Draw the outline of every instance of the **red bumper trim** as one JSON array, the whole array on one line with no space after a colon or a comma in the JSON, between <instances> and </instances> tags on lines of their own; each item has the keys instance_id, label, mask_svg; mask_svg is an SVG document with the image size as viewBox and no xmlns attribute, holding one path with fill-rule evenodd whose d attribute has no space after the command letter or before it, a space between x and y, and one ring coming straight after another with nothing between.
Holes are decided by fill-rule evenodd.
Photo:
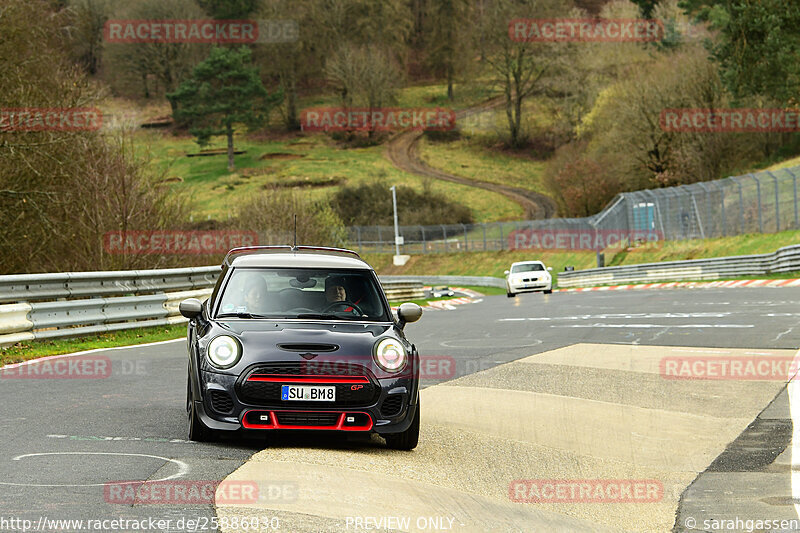
<instances>
[{"instance_id":1,"label":"red bumper trim","mask_svg":"<svg viewBox=\"0 0 800 533\"><path fill-rule=\"evenodd\" d=\"M247 381L271 382L290 383L315 383L338 384L366 384L370 383L369 379L365 376L347 376L325 375L292 375L270 374L254 374L248 377Z\"/></svg>"}]
</instances>

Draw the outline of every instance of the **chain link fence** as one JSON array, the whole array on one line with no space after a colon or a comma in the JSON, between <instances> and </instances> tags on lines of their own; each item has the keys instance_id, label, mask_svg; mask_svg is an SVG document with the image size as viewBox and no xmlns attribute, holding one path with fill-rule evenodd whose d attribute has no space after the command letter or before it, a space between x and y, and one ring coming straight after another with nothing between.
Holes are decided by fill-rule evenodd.
<instances>
[{"instance_id":1,"label":"chain link fence","mask_svg":"<svg viewBox=\"0 0 800 533\"><path fill-rule=\"evenodd\" d=\"M668 188L646 190L619 194L603 211L591 217L491 223L423 226L399 226L401 239L400 254L411 254L528 249L560 249L601 251L607 248L645 241L678 240L721 237L753 233L770 233L800 228L798 220L798 178L800 166ZM356 226L348 228L350 245L361 253L395 253L394 226Z\"/></svg>"}]
</instances>

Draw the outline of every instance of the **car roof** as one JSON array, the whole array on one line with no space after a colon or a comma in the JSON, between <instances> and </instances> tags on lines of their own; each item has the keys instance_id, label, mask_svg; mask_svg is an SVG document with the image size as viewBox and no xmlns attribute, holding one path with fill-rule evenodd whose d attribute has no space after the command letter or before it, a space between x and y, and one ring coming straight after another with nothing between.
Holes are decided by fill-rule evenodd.
<instances>
[{"instance_id":1,"label":"car roof","mask_svg":"<svg viewBox=\"0 0 800 533\"><path fill-rule=\"evenodd\" d=\"M512 263L512 266L524 264L539 264L543 265L545 264L541 261L537 260L532 260L528 261L524 261L516 262Z\"/></svg>"},{"instance_id":2,"label":"car roof","mask_svg":"<svg viewBox=\"0 0 800 533\"><path fill-rule=\"evenodd\" d=\"M249 253L232 257L228 263L231 267L274 268L315 268L372 270L371 266L356 256L345 256L333 253L302 251L287 252Z\"/></svg>"}]
</instances>

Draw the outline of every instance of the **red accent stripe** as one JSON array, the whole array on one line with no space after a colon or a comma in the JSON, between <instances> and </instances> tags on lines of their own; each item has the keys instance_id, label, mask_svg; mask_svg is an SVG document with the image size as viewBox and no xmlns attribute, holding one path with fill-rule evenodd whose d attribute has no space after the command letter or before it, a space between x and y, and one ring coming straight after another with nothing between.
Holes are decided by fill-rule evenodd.
<instances>
[{"instance_id":1,"label":"red accent stripe","mask_svg":"<svg viewBox=\"0 0 800 533\"><path fill-rule=\"evenodd\" d=\"M325 375L286 375L264 374L252 374L246 381L272 382L289 383L295 382L351 384L356 383L370 383L366 376L347 376Z\"/></svg>"},{"instance_id":2,"label":"red accent stripe","mask_svg":"<svg viewBox=\"0 0 800 533\"><path fill-rule=\"evenodd\" d=\"M370 415L364 412L352 412L346 411L342 412L338 412L339 416L336 426L291 425L283 425L279 424L276 413L281 412L316 413L330 413L330 411L313 411L291 410L268 411L256 410L250 410L245 412L242 418L242 425L247 429L291 429L314 430L339 431L370 431L373 426L373 421ZM366 415L369 420L368 424L360 426L345 426L345 418L348 414L353 415L357 414ZM269 413L270 424L255 424L247 421L247 415L251 412Z\"/></svg>"}]
</instances>

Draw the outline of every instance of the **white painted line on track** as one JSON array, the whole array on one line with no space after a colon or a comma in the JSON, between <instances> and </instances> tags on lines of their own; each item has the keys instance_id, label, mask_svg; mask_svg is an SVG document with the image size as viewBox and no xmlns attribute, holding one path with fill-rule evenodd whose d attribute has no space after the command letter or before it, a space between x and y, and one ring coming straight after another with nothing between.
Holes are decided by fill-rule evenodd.
<instances>
[{"instance_id":1,"label":"white painted line on track","mask_svg":"<svg viewBox=\"0 0 800 533\"><path fill-rule=\"evenodd\" d=\"M598 323L594 324L579 324L557 325L550 325L551 328L628 328L632 329L651 328L731 328L735 329L746 328L752 328L756 325L726 324L679 324L675 325L653 324L607 324Z\"/></svg>"},{"instance_id":2,"label":"white painted line on track","mask_svg":"<svg viewBox=\"0 0 800 533\"><path fill-rule=\"evenodd\" d=\"M164 478L153 480L127 481L116 482L120 484L131 484L149 482L160 482L182 477L189 472L189 466L182 461L155 455L132 453L104 452L45 452L39 453L24 454L15 457L11 460L18 461L26 458L33 457L56 455L100 455L145 457L157 459L176 464L179 468L179 472L170 476ZM0 482L0 485L36 487L81 487L104 486L107 483L83 484L34 484L22 483Z\"/></svg>"},{"instance_id":3,"label":"white painted line on track","mask_svg":"<svg viewBox=\"0 0 800 533\"><path fill-rule=\"evenodd\" d=\"M158 437L141 437L119 436L99 436L48 434L46 438L65 439L77 441L113 441L157 443L165 443L196 444L198 442L182 439Z\"/></svg>"}]
</instances>

